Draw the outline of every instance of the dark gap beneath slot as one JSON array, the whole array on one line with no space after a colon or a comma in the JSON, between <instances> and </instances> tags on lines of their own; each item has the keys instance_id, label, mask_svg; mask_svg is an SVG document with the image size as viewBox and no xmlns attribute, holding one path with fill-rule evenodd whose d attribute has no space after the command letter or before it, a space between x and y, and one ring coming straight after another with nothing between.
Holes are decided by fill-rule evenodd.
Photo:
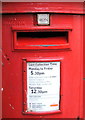
<instances>
[{"instance_id":1,"label":"dark gap beneath slot","mask_svg":"<svg viewBox=\"0 0 85 120\"><path fill-rule=\"evenodd\" d=\"M66 31L62 31L64 32L17 32L17 38L22 38L20 37L24 38L23 37L36 38L45 38L58 37L62 37L66 38L67 41L68 39L68 32Z\"/></svg>"}]
</instances>

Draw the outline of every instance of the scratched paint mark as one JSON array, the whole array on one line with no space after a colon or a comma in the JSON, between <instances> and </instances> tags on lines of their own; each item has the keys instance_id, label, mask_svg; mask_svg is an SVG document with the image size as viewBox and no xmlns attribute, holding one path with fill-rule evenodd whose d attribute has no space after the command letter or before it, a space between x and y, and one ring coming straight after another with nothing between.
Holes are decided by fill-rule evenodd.
<instances>
[{"instance_id":1,"label":"scratched paint mark","mask_svg":"<svg viewBox=\"0 0 85 120\"><path fill-rule=\"evenodd\" d=\"M2 66L4 66L4 64L5 63L1 62Z\"/></svg>"},{"instance_id":2,"label":"scratched paint mark","mask_svg":"<svg viewBox=\"0 0 85 120\"><path fill-rule=\"evenodd\" d=\"M1 88L1 92L2 91L5 89Z\"/></svg>"},{"instance_id":3,"label":"scratched paint mark","mask_svg":"<svg viewBox=\"0 0 85 120\"><path fill-rule=\"evenodd\" d=\"M0 52L2 52L2 49L0 47Z\"/></svg>"},{"instance_id":4,"label":"scratched paint mark","mask_svg":"<svg viewBox=\"0 0 85 120\"><path fill-rule=\"evenodd\" d=\"M9 105L14 111L14 107L10 104Z\"/></svg>"},{"instance_id":5,"label":"scratched paint mark","mask_svg":"<svg viewBox=\"0 0 85 120\"><path fill-rule=\"evenodd\" d=\"M14 107L11 108L14 109Z\"/></svg>"},{"instance_id":6,"label":"scratched paint mark","mask_svg":"<svg viewBox=\"0 0 85 120\"><path fill-rule=\"evenodd\" d=\"M11 106L11 104L8 105Z\"/></svg>"},{"instance_id":7,"label":"scratched paint mark","mask_svg":"<svg viewBox=\"0 0 85 120\"><path fill-rule=\"evenodd\" d=\"M59 45L25 45L28 46L39 46L44 47L55 46L61 46Z\"/></svg>"},{"instance_id":8,"label":"scratched paint mark","mask_svg":"<svg viewBox=\"0 0 85 120\"><path fill-rule=\"evenodd\" d=\"M26 110L25 112L32 112L32 110L28 109L30 110Z\"/></svg>"},{"instance_id":9,"label":"scratched paint mark","mask_svg":"<svg viewBox=\"0 0 85 120\"><path fill-rule=\"evenodd\" d=\"M27 109L25 112L29 112Z\"/></svg>"},{"instance_id":10,"label":"scratched paint mark","mask_svg":"<svg viewBox=\"0 0 85 120\"><path fill-rule=\"evenodd\" d=\"M3 52L2 55L8 62L10 60L8 56L8 55Z\"/></svg>"}]
</instances>

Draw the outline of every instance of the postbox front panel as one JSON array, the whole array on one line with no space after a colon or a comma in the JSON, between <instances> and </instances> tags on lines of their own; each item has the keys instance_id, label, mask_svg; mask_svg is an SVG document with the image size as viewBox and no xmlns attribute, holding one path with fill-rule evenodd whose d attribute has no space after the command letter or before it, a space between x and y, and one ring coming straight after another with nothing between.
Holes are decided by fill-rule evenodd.
<instances>
[{"instance_id":1,"label":"postbox front panel","mask_svg":"<svg viewBox=\"0 0 85 120\"><path fill-rule=\"evenodd\" d=\"M80 107L80 100L81 70L81 56L82 38L81 34L82 24L82 17L79 15L73 15L55 14L49 13L45 16L47 21L42 21L43 17L41 17L41 23L40 20L40 16L37 16L37 13L33 14L21 14L3 15L3 72L3 117L6 118L63 118L78 118L78 116L81 116ZM47 13L42 13L45 14Z\"/></svg>"}]
</instances>

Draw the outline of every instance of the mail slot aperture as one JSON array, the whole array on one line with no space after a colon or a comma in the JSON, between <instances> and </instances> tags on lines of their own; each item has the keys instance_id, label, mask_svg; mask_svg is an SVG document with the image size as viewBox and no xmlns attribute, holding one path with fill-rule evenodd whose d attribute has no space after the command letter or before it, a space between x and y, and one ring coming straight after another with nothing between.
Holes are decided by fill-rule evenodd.
<instances>
[{"instance_id":1,"label":"mail slot aperture","mask_svg":"<svg viewBox=\"0 0 85 120\"><path fill-rule=\"evenodd\" d=\"M57 31L49 30L45 30L43 31L18 31L14 32L15 36L14 37L14 49L58 49L69 48L69 31L59 31L55 30Z\"/></svg>"}]
</instances>

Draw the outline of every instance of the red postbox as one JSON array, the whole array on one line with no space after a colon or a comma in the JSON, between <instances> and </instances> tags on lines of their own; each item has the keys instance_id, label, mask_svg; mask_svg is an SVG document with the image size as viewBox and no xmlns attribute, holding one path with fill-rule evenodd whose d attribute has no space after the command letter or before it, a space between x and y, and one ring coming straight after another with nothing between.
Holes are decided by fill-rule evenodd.
<instances>
[{"instance_id":1,"label":"red postbox","mask_svg":"<svg viewBox=\"0 0 85 120\"><path fill-rule=\"evenodd\" d=\"M33 3L29 2L25 3L19 2L21 3L12 2L6 3L6 2L2 4L3 11L2 9L3 14L2 17L3 27L2 31L3 35L3 39L2 43L3 47L3 92L2 96L3 106L3 118L83 118L83 101L82 94L83 84L82 73L83 75L82 68L82 47L83 39L82 35L83 21L83 3L60 3L54 2L48 3L50 2Z\"/></svg>"}]
</instances>

